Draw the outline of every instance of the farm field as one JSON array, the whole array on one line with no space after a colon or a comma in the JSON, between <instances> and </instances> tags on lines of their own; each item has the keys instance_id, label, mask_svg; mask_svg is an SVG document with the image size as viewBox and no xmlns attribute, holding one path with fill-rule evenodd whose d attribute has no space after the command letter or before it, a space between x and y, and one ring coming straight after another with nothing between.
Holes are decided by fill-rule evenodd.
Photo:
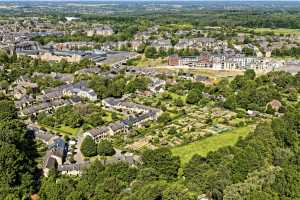
<instances>
[{"instance_id":1,"label":"farm field","mask_svg":"<svg viewBox=\"0 0 300 200\"><path fill-rule=\"evenodd\" d=\"M244 127L238 128L216 135L212 136L196 142L182 146L176 147L171 149L172 153L175 155L180 156L182 165L186 163L191 159L193 155L198 154L204 156L206 156L209 152L214 151L215 151L220 148L226 146L231 146L235 144L238 140L239 137L243 137L247 136L250 131L253 130L251 126L248 126Z\"/></svg>"}]
</instances>

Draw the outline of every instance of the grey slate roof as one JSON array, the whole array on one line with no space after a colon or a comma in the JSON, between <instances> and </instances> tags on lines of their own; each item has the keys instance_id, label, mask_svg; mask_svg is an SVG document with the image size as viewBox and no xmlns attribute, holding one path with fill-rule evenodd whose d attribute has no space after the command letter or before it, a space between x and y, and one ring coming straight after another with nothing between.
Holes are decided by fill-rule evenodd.
<instances>
[{"instance_id":1,"label":"grey slate roof","mask_svg":"<svg viewBox=\"0 0 300 200\"><path fill-rule=\"evenodd\" d=\"M84 163L77 164L70 164L58 165L57 171L58 170L59 172L68 171L80 171L88 167L91 164L88 162Z\"/></svg>"},{"instance_id":2,"label":"grey slate roof","mask_svg":"<svg viewBox=\"0 0 300 200\"><path fill-rule=\"evenodd\" d=\"M96 137L105 133L109 132L109 128L107 127L96 127L98 128L94 128L88 131L92 136Z\"/></svg>"},{"instance_id":3,"label":"grey slate roof","mask_svg":"<svg viewBox=\"0 0 300 200\"><path fill-rule=\"evenodd\" d=\"M56 159L55 159L51 157L49 157L46 162L45 167L49 169L55 169L57 164Z\"/></svg>"}]
</instances>

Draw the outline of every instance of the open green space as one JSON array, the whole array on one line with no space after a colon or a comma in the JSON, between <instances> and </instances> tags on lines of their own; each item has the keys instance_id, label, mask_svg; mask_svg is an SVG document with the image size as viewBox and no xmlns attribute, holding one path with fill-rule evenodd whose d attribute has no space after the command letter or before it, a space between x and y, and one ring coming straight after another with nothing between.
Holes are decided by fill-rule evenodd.
<instances>
[{"instance_id":1,"label":"open green space","mask_svg":"<svg viewBox=\"0 0 300 200\"><path fill-rule=\"evenodd\" d=\"M227 131L217 135L212 136L196 142L182 146L176 147L171 149L172 153L175 155L180 156L181 161L181 165L186 163L191 159L193 155L198 154L204 156L206 156L209 152L214 151L215 151L220 148L226 146L231 146L235 144L238 140L239 137L243 137L247 136L250 131L251 130L252 130L251 126L245 126L247 127L242 127Z\"/></svg>"},{"instance_id":2,"label":"open green space","mask_svg":"<svg viewBox=\"0 0 300 200\"><path fill-rule=\"evenodd\" d=\"M179 95L175 93L171 92L168 93L171 95L171 96L173 100L179 99L179 98L185 102L186 98L186 96L184 95Z\"/></svg>"},{"instance_id":3,"label":"open green space","mask_svg":"<svg viewBox=\"0 0 300 200\"><path fill-rule=\"evenodd\" d=\"M79 128L72 128L68 126L63 125L62 124L59 128L47 126L45 125L39 125L45 128L49 131L55 132L58 133L65 135L67 134L68 135L76 136L79 130Z\"/></svg>"},{"instance_id":4,"label":"open green space","mask_svg":"<svg viewBox=\"0 0 300 200\"><path fill-rule=\"evenodd\" d=\"M258 33L270 32L274 32L276 34L291 34L300 35L300 29L296 29L280 28L273 29L269 28L257 28L253 30Z\"/></svg>"},{"instance_id":5,"label":"open green space","mask_svg":"<svg viewBox=\"0 0 300 200\"><path fill-rule=\"evenodd\" d=\"M161 65L166 61L162 58L153 59L147 58L143 56L144 57L136 58L138 59L133 59L127 64L136 66L141 67L151 67Z\"/></svg>"},{"instance_id":6,"label":"open green space","mask_svg":"<svg viewBox=\"0 0 300 200\"><path fill-rule=\"evenodd\" d=\"M79 129L77 128L72 128L68 126L63 125L59 128L56 128L59 130L63 132L67 132L71 134L72 135L76 135Z\"/></svg>"}]
</instances>

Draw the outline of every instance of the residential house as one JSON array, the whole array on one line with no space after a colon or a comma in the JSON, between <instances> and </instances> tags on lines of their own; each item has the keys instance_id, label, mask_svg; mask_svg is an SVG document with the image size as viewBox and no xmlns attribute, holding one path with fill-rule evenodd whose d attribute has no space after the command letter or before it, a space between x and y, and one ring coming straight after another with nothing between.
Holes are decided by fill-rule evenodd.
<instances>
[{"instance_id":1,"label":"residential house","mask_svg":"<svg viewBox=\"0 0 300 200\"><path fill-rule=\"evenodd\" d=\"M199 82L201 82L205 84L212 84L212 80L207 76L200 75L196 75L194 78L194 81Z\"/></svg>"},{"instance_id":2,"label":"residential house","mask_svg":"<svg viewBox=\"0 0 300 200\"><path fill-rule=\"evenodd\" d=\"M121 162L125 162L129 164L130 165L135 165L141 163L141 157L128 152L122 153L122 151L118 150L116 150L116 154L112 156L117 160L115 161Z\"/></svg>"},{"instance_id":3,"label":"residential house","mask_svg":"<svg viewBox=\"0 0 300 200\"><path fill-rule=\"evenodd\" d=\"M194 38L194 42L202 48L206 49L209 48L213 48L216 44L216 39L214 38L201 37L199 38Z\"/></svg>"},{"instance_id":4,"label":"residential house","mask_svg":"<svg viewBox=\"0 0 300 200\"><path fill-rule=\"evenodd\" d=\"M94 90L86 88L83 88L79 90L77 94L77 96L81 97L82 98L89 99L91 101L96 101L97 99L97 95Z\"/></svg>"},{"instance_id":5,"label":"residential house","mask_svg":"<svg viewBox=\"0 0 300 200\"><path fill-rule=\"evenodd\" d=\"M27 89L24 87L20 85L19 85L15 87L13 91L13 95L15 99L22 99L26 94L27 96Z\"/></svg>"},{"instance_id":6,"label":"residential house","mask_svg":"<svg viewBox=\"0 0 300 200\"><path fill-rule=\"evenodd\" d=\"M266 108L266 110L269 105L273 110L275 110L277 113L279 110L282 106L282 103L278 100L274 99L273 100L268 103L267 102Z\"/></svg>"},{"instance_id":7,"label":"residential house","mask_svg":"<svg viewBox=\"0 0 300 200\"><path fill-rule=\"evenodd\" d=\"M189 47L192 47L193 43L194 44L193 40L185 39L180 39L176 45L175 44L174 49L178 50L183 49L185 49Z\"/></svg>"},{"instance_id":8,"label":"residential house","mask_svg":"<svg viewBox=\"0 0 300 200\"><path fill-rule=\"evenodd\" d=\"M59 86L55 88L49 89L51 90L42 91L43 95L41 95L37 96L37 100L42 101L51 101L60 99L64 96L68 96L70 97L77 96L82 98L86 98L92 101L96 101L97 100L97 96L95 92L91 89L87 87L87 82L85 81L81 81L76 83Z\"/></svg>"},{"instance_id":9,"label":"residential house","mask_svg":"<svg viewBox=\"0 0 300 200\"><path fill-rule=\"evenodd\" d=\"M29 124L28 126L27 124L27 129L33 133L34 138L39 140L46 144L46 145L50 145L53 141L53 138L54 140L56 136L51 134L47 133L47 131L42 130L40 127L34 124Z\"/></svg>"},{"instance_id":10,"label":"residential house","mask_svg":"<svg viewBox=\"0 0 300 200\"><path fill-rule=\"evenodd\" d=\"M132 41L131 42L131 48L135 51L137 51L140 46L143 45L143 42L139 40L134 40Z\"/></svg>"},{"instance_id":11,"label":"residential house","mask_svg":"<svg viewBox=\"0 0 300 200\"><path fill-rule=\"evenodd\" d=\"M168 57L168 65L173 66L179 66L179 59L180 59L178 55L172 55Z\"/></svg>"},{"instance_id":12,"label":"residential house","mask_svg":"<svg viewBox=\"0 0 300 200\"><path fill-rule=\"evenodd\" d=\"M85 163L68 164L58 165L57 170L57 171L63 173L61 174L65 175L80 176L82 172L82 170L86 169L90 164L89 162L85 162Z\"/></svg>"},{"instance_id":13,"label":"residential house","mask_svg":"<svg viewBox=\"0 0 300 200\"><path fill-rule=\"evenodd\" d=\"M74 75L72 74L68 74L62 73L52 72L49 74L37 72L34 72L32 76L33 77L50 77L55 80L61 81L67 84L68 84L72 83L74 79Z\"/></svg>"},{"instance_id":14,"label":"residential house","mask_svg":"<svg viewBox=\"0 0 300 200\"><path fill-rule=\"evenodd\" d=\"M121 99L111 98L107 98L102 100L102 104L108 108L111 109L115 109L123 111L125 113L135 113L130 115L129 115L127 119L113 123L109 124L108 126L98 127L89 130L84 133L84 137L89 136L93 138L96 141L106 138L120 132L127 132L128 129L134 126L141 126L144 122L157 119L158 117L162 112L161 110L154 108L142 105L129 102L126 102Z\"/></svg>"},{"instance_id":15,"label":"residential house","mask_svg":"<svg viewBox=\"0 0 300 200\"><path fill-rule=\"evenodd\" d=\"M110 26L106 25L95 29L95 35L100 36L98 35L105 36L109 36L113 34L114 32L112 28Z\"/></svg>"},{"instance_id":16,"label":"residential house","mask_svg":"<svg viewBox=\"0 0 300 200\"><path fill-rule=\"evenodd\" d=\"M32 105L35 100L31 95L27 95L23 96L20 100L16 101L15 100L15 105L17 109L22 109L31 105Z\"/></svg>"},{"instance_id":17,"label":"residential house","mask_svg":"<svg viewBox=\"0 0 300 200\"><path fill-rule=\"evenodd\" d=\"M95 141L99 141L106 138L113 135L112 134L112 133L110 128L105 126L106 127L97 127L89 130L84 133L85 138L87 136L88 136L92 137Z\"/></svg>"},{"instance_id":18,"label":"residential house","mask_svg":"<svg viewBox=\"0 0 300 200\"><path fill-rule=\"evenodd\" d=\"M154 40L151 42L151 46L156 48L157 50L162 49L167 50L172 48L173 47L170 40L169 39L165 40L164 39L160 39L158 40Z\"/></svg>"},{"instance_id":19,"label":"residential house","mask_svg":"<svg viewBox=\"0 0 300 200\"><path fill-rule=\"evenodd\" d=\"M41 112L45 112L43 111L49 112L54 109L56 109L60 107L68 105L76 104L79 102L77 101L73 101L72 99L62 100L64 99L60 99L58 100L54 100L50 102L45 102L35 105L30 106L23 109L18 112L19 116L24 117L22 116L36 115Z\"/></svg>"},{"instance_id":20,"label":"residential house","mask_svg":"<svg viewBox=\"0 0 300 200\"><path fill-rule=\"evenodd\" d=\"M109 26L108 25L104 25L99 27L98 27L87 31L87 36L91 37L95 35L98 36L109 36L113 34L114 33L113 29Z\"/></svg>"},{"instance_id":21,"label":"residential house","mask_svg":"<svg viewBox=\"0 0 300 200\"><path fill-rule=\"evenodd\" d=\"M167 81L156 78L152 78L152 82L150 83L148 87L150 91L155 92L153 93L160 92L164 92L164 88L166 84L166 82Z\"/></svg>"},{"instance_id":22,"label":"residential house","mask_svg":"<svg viewBox=\"0 0 300 200\"><path fill-rule=\"evenodd\" d=\"M118 41L117 44L117 49L119 50L123 50L127 49L130 45L131 43L128 41Z\"/></svg>"},{"instance_id":23,"label":"residential house","mask_svg":"<svg viewBox=\"0 0 300 200\"><path fill-rule=\"evenodd\" d=\"M48 150L46 154L44 163L43 168L44 176L46 176L46 178L49 174L49 171L53 169L57 169L58 166L63 164L67 150L67 146L64 140L60 138L57 138L53 140L53 144L52 142L48 147L49 150Z\"/></svg>"},{"instance_id":24,"label":"residential house","mask_svg":"<svg viewBox=\"0 0 300 200\"><path fill-rule=\"evenodd\" d=\"M65 142L62 138L57 138L52 141L54 142L47 147L50 149L50 156L57 160L58 165L63 165L61 164L65 161L64 160L67 150L67 146Z\"/></svg>"},{"instance_id":25,"label":"residential house","mask_svg":"<svg viewBox=\"0 0 300 200\"><path fill-rule=\"evenodd\" d=\"M175 34L178 36L185 36L189 34L191 32L187 30L177 30Z\"/></svg>"},{"instance_id":26,"label":"residential house","mask_svg":"<svg viewBox=\"0 0 300 200\"><path fill-rule=\"evenodd\" d=\"M27 95L27 91L29 88L32 92L36 92L38 89L38 85L36 83L32 83L32 81L27 77L29 76L20 76L10 87L9 89L11 90L12 88L13 92L13 95L15 99L21 99Z\"/></svg>"},{"instance_id":27,"label":"residential house","mask_svg":"<svg viewBox=\"0 0 300 200\"><path fill-rule=\"evenodd\" d=\"M100 73L101 69L97 67L93 67L91 68L84 68L79 70L75 72L75 75L86 74L84 75L96 74Z\"/></svg>"},{"instance_id":28,"label":"residential house","mask_svg":"<svg viewBox=\"0 0 300 200\"><path fill-rule=\"evenodd\" d=\"M137 32L134 36L134 40L147 41L151 36L151 32Z\"/></svg>"}]
</instances>

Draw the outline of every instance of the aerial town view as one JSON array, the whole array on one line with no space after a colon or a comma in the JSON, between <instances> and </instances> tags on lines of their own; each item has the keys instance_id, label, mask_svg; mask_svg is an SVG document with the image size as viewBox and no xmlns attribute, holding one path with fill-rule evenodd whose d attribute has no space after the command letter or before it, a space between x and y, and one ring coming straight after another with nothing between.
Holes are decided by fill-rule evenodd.
<instances>
[{"instance_id":1,"label":"aerial town view","mask_svg":"<svg viewBox=\"0 0 300 200\"><path fill-rule=\"evenodd\" d=\"M0 200L300 200L300 1L188 1L151 1L51 0L21 1L0 0Z\"/></svg>"}]
</instances>

